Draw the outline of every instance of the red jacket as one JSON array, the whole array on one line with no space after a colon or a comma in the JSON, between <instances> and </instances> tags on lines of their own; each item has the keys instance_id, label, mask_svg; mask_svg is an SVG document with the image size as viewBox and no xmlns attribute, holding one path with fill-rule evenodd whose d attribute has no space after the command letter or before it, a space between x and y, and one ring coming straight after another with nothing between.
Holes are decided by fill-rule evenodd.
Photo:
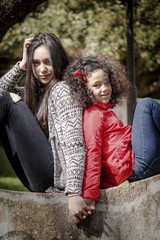
<instances>
[{"instance_id":1,"label":"red jacket","mask_svg":"<svg viewBox=\"0 0 160 240\"><path fill-rule=\"evenodd\" d=\"M114 112L107 109L113 106L112 104L105 104L97 103L96 105L92 105L87 109L85 109L83 119L83 123L84 137L87 149L86 163L84 179L83 184L82 196L86 198L90 198L98 202L99 196L99 188L106 188L116 186L120 184L130 176L133 170L133 163L134 157L133 152L131 146L131 125L123 126L123 124L117 117Z\"/></svg>"}]
</instances>

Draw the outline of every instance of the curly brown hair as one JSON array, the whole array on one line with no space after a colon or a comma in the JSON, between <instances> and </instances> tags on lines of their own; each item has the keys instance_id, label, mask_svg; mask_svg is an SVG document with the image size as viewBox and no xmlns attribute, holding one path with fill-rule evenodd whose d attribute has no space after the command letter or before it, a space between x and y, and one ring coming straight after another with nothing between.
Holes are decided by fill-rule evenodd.
<instances>
[{"instance_id":1,"label":"curly brown hair","mask_svg":"<svg viewBox=\"0 0 160 240\"><path fill-rule=\"evenodd\" d=\"M121 97L126 97L128 94L129 87L129 83L126 77L126 71L123 65L122 65L117 61L109 57L95 56L88 56L86 57L81 57L77 59L70 63L66 69L64 74L63 79L69 86L71 91L71 95L73 99L77 99L81 104L84 108L85 108L95 103L94 98L92 92L88 89L87 84L80 76L73 76L76 70L80 69L83 77L84 75L86 78L91 76L92 72L97 69L102 69L107 76L111 85L112 89L112 93L110 101L114 106L123 98Z\"/></svg>"}]
</instances>

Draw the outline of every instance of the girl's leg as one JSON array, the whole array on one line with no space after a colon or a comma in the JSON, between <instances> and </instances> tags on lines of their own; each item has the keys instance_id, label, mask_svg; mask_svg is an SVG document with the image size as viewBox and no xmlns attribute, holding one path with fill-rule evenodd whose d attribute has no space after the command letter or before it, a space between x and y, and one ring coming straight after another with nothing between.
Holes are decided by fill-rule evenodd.
<instances>
[{"instance_id":1,"label":"girl's leg","mask_svg":"<svg viewBox=\"0 0 160 240\"><path fill-rule=\"evenodd\" d=\"M3 129L1 127L0 132L2 141L3 147L6 153L7 157L10 162L10 163L16 174L20 180L26 188L30 189L30 186L25 174L23 170L22 166L20 162L17 154L14 150L13 148L14 144L10 144L11 140L10 132L8 128L8 132L6 129Z\"/></svg>"},{"instance_id":2,"label":"girl's leg","mask_svg":"<svg viewBox=\"0 0 160 240\"><path fill-rule=\"evenodd\" d=\"M53 156L51 146L46 136L37 121L24 102L21 100L17 102L13 102L13 101L9 94L7 94L0 98L0 138L1 140L7 155L15 171L20 179L27 188L32 191L44 192L48 187L53 186L53 177L54 171L53 160Z\"/></svg>"},{"instance_id":3,"label":"girl's leg","mask_svg":"<svg viewBox=\"0 0 160 240\"><path fill-rule=\"evenodd\" d=\"M137 103L134 114L132 128L132 146L135 158L134 163L134 170L132 176L128 180L133 181L141 179L152 176L156 174L160 173L160 104L154 100L150 98L144 98Z\"/></svg>"}]
</instances>

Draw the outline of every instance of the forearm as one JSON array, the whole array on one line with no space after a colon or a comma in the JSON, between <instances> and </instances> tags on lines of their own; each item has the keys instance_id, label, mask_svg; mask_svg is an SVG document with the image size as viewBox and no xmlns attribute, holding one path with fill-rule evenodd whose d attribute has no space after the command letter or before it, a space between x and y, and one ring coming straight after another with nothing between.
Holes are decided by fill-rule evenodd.
<instances>
[{"instance_id":1,"label":"forearm","mask_svg":"<svg viewBox=\"0 0 160 240\"><path fill-rule=\"evenodd\" d=\"M0 79L0 96L1 96L10 91L10 92L13 91L13 90L18 82L21 78L26 72L27 71L19 67L19 63L17 63L12 69L3 76Z\"/></svg>"},{"instance_id":2,"label":"forearm","mask_svg":"<svg viewBox=\"0 0 160 240\"><path fill-rule=\"evenodd\" d=\"M74 113L75 111L74 118L66 120L66 127L68 124L68 128L64 129L64 134L66 146L65 150L66 168L66 187L65 191L68 192L76 193L80 195L82 194L82 187L84 172L85 164L86 152L86 148L84 142L82 129L81 122L82 113L78 108L76 112L76 105L74 111ZM79 121L81 123L76 126L75 125L75 121Z\"/></svg>"},{"instance_id":3,"label":"forearm","mask_svg":"<svg viewBox=\"0 0 160 240\"><path fill-rule=\"evenodd\" d=\"M86 162L85 173L83 181L82 196L82 197L94 200L94 201L98 201L100 195L99 191L100 189L100 185L101 167L101 163L100 158L97 157L97 163L94 162L93 159L89 159L87 158ZM99 162L98 160L99 158Z\"/></svg>"},{"instance_id":4,"label":"forearm","mask_svg":"<svg viewBox=\"0 0 160 240\"><path fill-rule=\"evenodd\" d=\"M66 116L67 116L67 110L69 113L72 106L74 114L71 116L66 118L64 123L63 132L65 143L65 149L66 169L66 187L65 191L67 192L71 192L76 193L80 195L82 194L82 186L84 173L86 154L86 149L83 136L82 125L82 116L83 112L79 105L75 103L70 106L69 106L63 111Z\"/></svg>"}]
</instances>

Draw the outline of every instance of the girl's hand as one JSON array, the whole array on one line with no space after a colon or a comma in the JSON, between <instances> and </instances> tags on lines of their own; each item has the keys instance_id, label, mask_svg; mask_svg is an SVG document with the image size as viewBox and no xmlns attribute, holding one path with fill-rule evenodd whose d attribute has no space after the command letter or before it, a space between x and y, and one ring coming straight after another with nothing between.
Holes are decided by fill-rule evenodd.
<instances>
[{"instance_id":1,"label":"girl's hand","mask_svg":"<svg viewBox=\"0 0 160 240\"><path fill-rule=\"evenodd\" d=\"M95 201L92 199L88 198L84 198L84 200L87 205L88 206L95 207Z\"/></svg>"},{"instance_id":2,"label":"girl's hand","mask_svg":"<svg viewBox=\"0 0 160 240\"><path fill-rule=\"evenodd\" d=\"M69 214L71 218L74 223L78 223L82 220L86 219L87 215L92 213L90 212L95 209L94 206L87 206L87 205L84 200L81 196L74 196L72 197L68 197L68 202Z\"/></svg>"},{"instance_id":3,"label":"girl's hand","mask_svg":"<svg viewBox=\"0 0 160 240\"><path fill-rule=\"evenodd\" d=\"M25 40L23 47L23 53L22 60L19 64L19 67L25 69L27 68L27 49L31 43L33 39L33 37L31 38L29 38Z\"/></svg>"}]
</instances>

